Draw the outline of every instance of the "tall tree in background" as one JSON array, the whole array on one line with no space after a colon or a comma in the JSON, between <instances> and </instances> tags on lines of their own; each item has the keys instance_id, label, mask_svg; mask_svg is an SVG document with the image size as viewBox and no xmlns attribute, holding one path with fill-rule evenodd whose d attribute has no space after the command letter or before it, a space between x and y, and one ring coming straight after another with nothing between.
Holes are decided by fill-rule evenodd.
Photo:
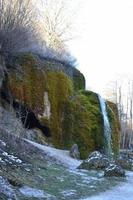
<instances>
[{"instance_id":1,"label":"tall tree in background","mask_svg":"<svg viewBox=\"0 0 133 200\"><path fill-rule=\"evenodd\" d=\"M121 126L121 149L128 148L130 149L133 148L133 81L125 81L123 85L121 81L114 81L109 84L111 86L107 88L106 94L107 98L109 95L109 100L113 101L117 106L118 108L119 118Z\"/></svg>"}]
</instances>

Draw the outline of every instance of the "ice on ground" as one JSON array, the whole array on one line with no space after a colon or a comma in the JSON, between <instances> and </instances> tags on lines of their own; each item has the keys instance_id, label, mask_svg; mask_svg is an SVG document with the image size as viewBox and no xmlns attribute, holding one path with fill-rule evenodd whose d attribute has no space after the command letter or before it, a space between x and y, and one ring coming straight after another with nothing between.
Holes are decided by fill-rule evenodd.
<instances>
[{"instance_id":1,"label":"ice on ground","mask_svg":"<svg viewBox=\"0 0 133 200\"><path fill-rule=\"evenodd\" d=\"M77 191L75 190L68 190L60 192L62 193L64 197L71 197L77 193Z\"/></svg>"},{"instance_id":2,"label":"ice on ground","mask_svg":"<svg viewBox=\"0 0 133 200\"><path fill-rule=\"evenodd\" d=\"M46 153L51 157L52 157L62 164L71 169L76 169L82 162L81 160L77 160L70 157L69 153L70 152L66 150L62 150L47 146L42 145L31 141L26 139L24 139L28 142L33 145L42 150Z\"/></svg>"},{"instance_id":3,"label":"ice on ground","mask_svg":"<svg viewBox=\"0 0 133 200\"><path fill-rule=\"evenodd\" d=\"M45 191L33 188L26 186L23 187L18 190L25 196L28 197L43 198L47 196L44 192Z\"/></svg>"},{"instance_id":4,"label":"ice on ground","mask_svg":"<svg viewBox=\"0 0 133 200\"><path fill-rule=\"evenodd\" d=\"M86 198L87 199L81 199L84 200L104 200L102 199L107 200L133 200L133 187L132 189L133 183L133 172L127 173L128 177L127 178L127 182L125 183L120 184L120 185L115 187L112 189L105 192L99 194L99 195Z\"/></svg>"}]
</instances>

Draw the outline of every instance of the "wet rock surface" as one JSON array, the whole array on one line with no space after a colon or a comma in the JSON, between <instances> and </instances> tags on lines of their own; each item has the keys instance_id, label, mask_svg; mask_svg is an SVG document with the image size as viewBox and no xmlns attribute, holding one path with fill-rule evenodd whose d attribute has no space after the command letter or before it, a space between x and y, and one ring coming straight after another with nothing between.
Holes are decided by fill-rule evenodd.
<instances>
[{"instance_id":1,"label":"wet rock surface","mask_svg":"<svg viewBox=\"0 0 133 200\"><path fill-rule=\"evenodd\" d=\"M115 159L115 164L120 166L124 169L129 171L133 171L133 151L131 150L120 150L120 152L119 157Z\"/></svg>"},{"instance_id":2,"label":"wet rock surface","mask_svg":"<svg viewBox=\"0 0 133 200\"><path fill-rule=\"evenodd\" d=\"M120 156L123 158L125 158L133 160L133 150L120 150Z\"/></svg>"},{"instance_id":3,"label":"wet rock surface","mask_svg":"<svg viewBox=\"0 0 133 200\"><path fill-rule=\"evenodd\" d=\"M114 176L118 177L121 176L125 176L125 171L123 170L127 170L132 171L133 169L133 159L132 152L126 151L122 152L119 157L114 160L109 160L105 155L100 153L101 152L95 151L89 155L88 159L82 162L78 169L95 170L105 170L105 176ZM109 169L109 173L108 171Z\"/></svg>"},{"instance_id":4,"label":"wet rock surface","mask_svg":"<svg viewBox=\"0 0 133 200\"><path fill-rule=\"evenodd\" d=\"M132 170L133 168L133 160L132 159L120 157L121 158L116 159L116 161L115 161L117 165L121 166L123 169L128 170Z\"/></svg>"},{"instance_id":5,"label":"wet rock surface","mask_svg":"<svg viewBox=\"0 0 133 200\"><path fill-rule=\"evenodd\" d=\"M125 177L125 170L122 169L122 167L114 164L111 164L110 166L105 169L104 174L105 177L113 177L111 176L120 177Z\"/></svg>"},{"instance_id":6,"label":"wet rock surface","mask_svg":"<svg viewBox=\"0 0 133 200\"><path fill-rule=\"evenodd\" d=\"M79 167L77 168L79 169L94 170L100 170L104 169L109 166L109 162L110 163L106 156L97 151L93 152L89 155L89 156L87 160L83 161Z\"/></svg>"},{"instance_id":7,"label":"wet rock surface","mask_svg":"<svg viewBox=\"0 0 133 200\"><path fill-rule=\"evenodd\" d=\"M71 157L76 159L80 159L80 153L78 147L78 146L79 145L75 144L71 147L70 151L70 155Z\"/></svg>"}]
</instances>

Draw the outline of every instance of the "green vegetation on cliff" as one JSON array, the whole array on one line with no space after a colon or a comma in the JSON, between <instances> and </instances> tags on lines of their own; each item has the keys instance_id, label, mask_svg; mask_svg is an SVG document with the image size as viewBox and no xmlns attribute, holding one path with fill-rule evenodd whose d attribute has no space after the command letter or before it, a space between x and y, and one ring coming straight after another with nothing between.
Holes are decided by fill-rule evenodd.
<instances>
[{"instance_id":1,"label":"green vegetation on cliff","mask_svg":"<svg viewBox=\"0 0 133 200\"><path fill-rule=\"evenodd\" d=\"M47 75L47 89L49 96L49 97L51 104L51 111L50 128L52 129L53 137L53 142L56 147L62 147L62 122L64 111L64 107L69 98L72 93L72 83L70 79L64 74L60 72L49 72Z\"/></svg>"},{"instance_id":2,"label":"green vegetation on cliff","mask_svg":"<svg viewBox=\"0 0 133 200\"><path fill-rule=\"evenodd\" d=\"M52 140L53 144L57 147L61 147L62 145L62 125L61 127L62 122L63 112L65 103L68 99L71 94L73 89L72 82L69 77L62 72L58 71L48 71L40 70L37 65L36 61L33 56L28 55L26 56L21 57L23 58L19 58L19 62L21 65L21 74L19 74L15 71L11 73L10 74L9 85L11 92L14 97L30 107L34 112L37 116L39 116L41 121L46 124L50 127L53 134ZM44 93L47 91L51 106L51 118L49 119L43 116L44 110L46 109L44 103Z\"/></svg>"},{"instance_id":3,"label":"green vegetation on cliff","mask_svg":"<svg viewBox=\"0 0 133 200\"><path fill-rule=\"evenodd\" d=\"M104 131L103 118L100 107L98 96L96 93L89 91L84 90L85 85L85 81L83 75L79 71L75 69L74 73L72 78L66 74L61 70L57 70L59 66L56 66L56 70L53 70L53 65L51 69L51 61L41 63L31 54L26 54L28 55L19 56L16 60L9 75L9 85L12 96L30 107L43 124L45 124L49 126L52 132L52 142L55 147L61 148L65 148L70 149L73 144L77 143L79 147L81 158L87 158L89 153L95 150L103 151L104 143ZM112 131L112 140L113 150L116 154L118 152L119 144L119 123L115 105L108 103L108 113ZM46 110L45 99L45 93L47 93L50 104L50 117L44 116L44 111ZM44 139L42 135L39 141L43 142ZM19 67L19 71L16 67L16 63Z\"/></svg>"},{"instance_id":4,"label":"green vegetation on cliff","mask_svg":"<svg viewBox=\"0 0 133 200\"><path fill-rule=\"evenodd\" d=\"M112 148L115 156L117 156L119 154L120 142L120 124L119 120L118 111L116 104L113 103L108 101L107 104L108 106L107 107L109 119L111 127L112 133Z\"/></svg>"},{"instance_id":5,"label":"green vegetation on cliff","mask_svg":"<svg viewBox=\"0 0 133 200\"><path fill-rule=\"evenodd\" d=\"M81 72L77 70L75 70L75 73L73 75L73 81L74 87L74 91L85 90L85 79L83 75L84 74L79 73Z\"/></svg>"},{"instance_id":6,"label":"green vegetation on cliff","mask_svg":"<svg viewBox=\"0 0 133 200\"><path fill-rule=\"evenodd\" d=\"M92 151L97 150L101 150L103 147L103 122L102 115L100 111L98 98L96 93L91 92L87 91L83 91L81 92L80 92L72 98L69 101L66 105L65 109L64 126L63 138L64 144L65 147L69 148L71 147L73 143L77 143L81 154L81 158L87 158L89 153Z\"/></svg>"}]
</instances>

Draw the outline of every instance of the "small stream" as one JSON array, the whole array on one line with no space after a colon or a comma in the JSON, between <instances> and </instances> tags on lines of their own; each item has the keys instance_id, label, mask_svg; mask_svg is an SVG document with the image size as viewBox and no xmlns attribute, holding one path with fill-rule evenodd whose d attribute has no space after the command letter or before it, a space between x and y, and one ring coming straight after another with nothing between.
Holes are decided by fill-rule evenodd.
<instances>
[{"instance_id":1,"label":"small stream","mask_svg":"<svg viewBox=\"0 0 133 200\"><path fill-rule=\"evenodd\" d=\"M133 191L132 187L133 183L133 172L127 172L127 175L126 182L119 184L116 186L108 190L97 195L94 195L94 196L82 199L83 200L128 200L126 199L131 200L133 200Z\"/></svg>"},{"instance_id":2,"label":"small stream","mask_svg":"<svg viewBox=\"0 0 133 200\"><path fill-rule=\"evenodd\" d=\"M93 199L93 197L113 188L116 187L121 184L126 183L127 180L123 178L104 178L103 176L103 172L101 171L97 172L95 171L77 170L73 170L67 169L63 167L54 165L56 166L51 165L45 172L41 170L38 174L38 178L39 177L41 181L39 185L38 184L38 188L44 190L47 195L47 200L79 200L86 199L88 200L88 197Z\"/></svg>"}]
</instances>

